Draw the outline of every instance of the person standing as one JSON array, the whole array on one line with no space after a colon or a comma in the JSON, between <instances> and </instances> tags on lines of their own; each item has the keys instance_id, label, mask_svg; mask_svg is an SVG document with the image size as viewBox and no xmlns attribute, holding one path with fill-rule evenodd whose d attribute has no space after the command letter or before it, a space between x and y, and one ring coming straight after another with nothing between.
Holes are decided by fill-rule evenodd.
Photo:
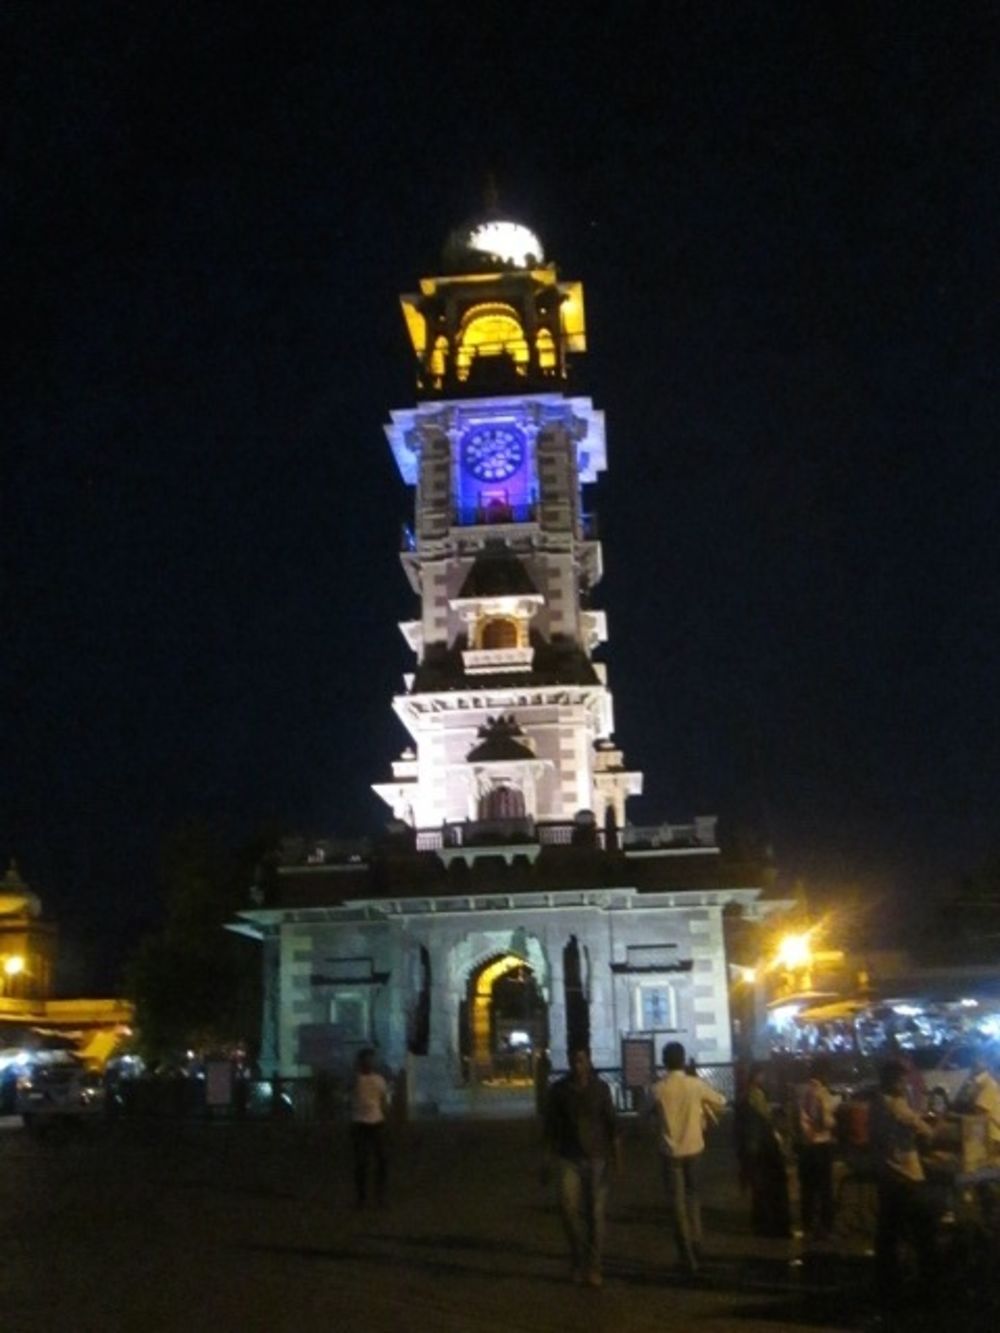
<instances>
[{"instance_id":1,"label":"person standing","mask_svg":"<svg viewBox=\"0 0 1000 1333\"><path fill-rule=\"evenodd\" d=\"M546 1103L544 1139L547 1161L544 1174L548 1174L548 1161L557 1158L560 1208L570 1250L573 1282L601 1287L606 1203L610 1165L620 1166L620 1143L616 1115L609 1087L594 1071L588 1047L580 1046L571 1051L571 1071L552 1086Z\"/></svg>"},{"instance_id":2,"label":"person standing","mask_svg":"<svg viewBox=\"0 0 1000 1333\"><path fill-rule=\"evenodd\" d=\"M833 1229L833 1163L836 1114L839 1099L829 1088L829 1067L827 1062L820 1056L811 1063L808 1080L798 1099L798 1121L799 1139L798 1162L802 1227L807 1239L818 1241L830 1239Z\"/></svg>"},{"instance_id":3,"label":"person standing","mask_svg":"<svg viewBox=\"0 0 1000 1333\"><path fill-rule=\"evenodd\" d=\"M652 1089L652 1111L658 1117L660 1151L662 1156L664 1181L672 1216L679 1268L691 1275L696 1273L701 1255L702 1233L699 1186L699 1167L705 1145L704 1118L725 1107L725 1098L702 1079L685 1073L685 1050L680 1042L670 1042L664 1046L662 1054L665 1073Z\"/></svg>"},{"instance_id":4,"label":"person standing","mask_svg":"<svg viewBox=\"0 0 1000 1333\"><path fill-rule=\"evenodd\" d=\"M880 1090L872 1105L871 1122L871 1144L878 1178L878 1213L875 1248L876 1284L881 1306L887 1313L895 1308L900 1286L898 1247L904 1235L909 1236L917 1253L920 1271L924 1282L930 1284L933 1273L934 1232L935 1223L932 1202L928 1195L924 1172L917 1145L920 1138L930 1141L935 1131L910 1107L907 1097L906 1067L892 1060L881 1069Z\"/></svg>"},{"instance_id":5,"label":"person standing","mask_svg":"<svg viewBox=\"0 0 1000 1333\"><path fill-rule=\"evenodd\" d=\"M986 1116L989 1151L992 1157L1000 1156L1000 1085L992 1072L988 1061L981 1057L974 1061L972 1074L963 1092L972 1108Z\"/></svg>"},{"instance_id":6,"label":"person standing","mask_svg":"<svg viewBox=\"0 0 1000 1333\"><path fill-rule=\"evenodd\" d=\"M374 1050L365 1047L357 1056L355 1077L351 1095L351 1131L354 1167L355 1201L358 1209L364 1208L367 1197L367 1185L370 1163L374 1161L376 1201L380 1204L384 1203L387 1174L387 1164L385 1140L386 1116L388 1105L388 1086L384 1077L374 1069Z\"/></svg>"},{"instance_id":7,"label":"person standing","mask_svg":"<svg viewBox=\"0 0 1000 1333\"><path fill-rule=\"evenodd\" d=\"M737 1100L736 1115L737 1156L740 1164L742 1181L750 1190L753 1234L764 1237L788 1238L791 1233L787 1173L783 1148L775 1123L774 1112L765 1087L765 1067L756 1063L750 1069L745 1090Z\"/></svg>"}]
</instances>

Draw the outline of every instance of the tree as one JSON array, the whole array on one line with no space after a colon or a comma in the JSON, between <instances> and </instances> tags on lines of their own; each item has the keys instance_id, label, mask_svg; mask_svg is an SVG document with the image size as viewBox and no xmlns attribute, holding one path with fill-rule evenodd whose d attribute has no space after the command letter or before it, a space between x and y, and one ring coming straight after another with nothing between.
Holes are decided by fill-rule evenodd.
<instances>
[{"instance_id":1,"label":"tree","mask_svg":"<svg viewBox=\"0 0 1000 1333\"><path fill-rule=\"evenodd\" d=\"M961 957L962 961L992 963L1000 959L1000 855L994 854L976 869L964 875L959 882L958 890L945 904L935 918L932 942L937 948Z\"/></svg>"},{"instance_id":2,"label":"tree","mask_svg":"<svg viewBox=\"0 0 1000 1333\"><path fill-rule=\"evenodd\" d=\"M255 865L276 837L267 831L240 847L232 848L216 828L204 822L192 822L178 829L163 845L158 879L164 907L162 928L142 939L126 970L126 987L135 1004L139 1049L148 1060L159 1061L188 1048L202 1050L257 1038L261 1005L260 957L256 944L223 929L246 901Z\"/></svg>"}]
</instances>

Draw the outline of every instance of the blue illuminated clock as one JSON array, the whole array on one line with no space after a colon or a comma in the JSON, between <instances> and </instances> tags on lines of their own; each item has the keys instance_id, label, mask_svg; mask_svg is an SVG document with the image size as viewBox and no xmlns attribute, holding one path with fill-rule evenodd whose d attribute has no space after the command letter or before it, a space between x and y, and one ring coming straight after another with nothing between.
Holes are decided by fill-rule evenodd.
<instances>
[{"instance_id":1,"label":"blue illuminated clock","mask_svg":"<svg viewBox=\"0 0 1000 1333\"><path fill-rule=\"evenodd\" d=\"M503 481L510 477L521 467L526 455L526 443L524 434L519 428L508 423L496 423L470 428L461 438L461 459L463 467L475 478L482 481Z\"/></svg>"}]
</instances>

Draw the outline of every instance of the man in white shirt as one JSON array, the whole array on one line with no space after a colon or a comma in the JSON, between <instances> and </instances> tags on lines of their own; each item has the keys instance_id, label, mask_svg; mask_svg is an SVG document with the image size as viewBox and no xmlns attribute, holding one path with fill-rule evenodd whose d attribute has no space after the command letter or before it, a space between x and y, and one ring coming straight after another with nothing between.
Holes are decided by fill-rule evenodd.
<instances>
[{"instance_id":1,"label":"man in white shirt","mask_svg":"<svg viewBox=\"0 0 1000 1333\"><path fill-rule=\"evenodd\" d=\"M968 1085L968 1096L973 1108L985 1114L988 1126L987 1132L991 1156L1000 1154L1000 1087L990 1068L987 1060L980 1058L974 1062L973 1073Z\"/></svg>"},{"instance_id":2,"label":"man in white shirt","mask_svg":"<svg viewBox=\"0 0 1000 1333\"><path fill-rule=\"evenodd\" d=\"M702 1079L685 1073L685 1050L680 1042L670 1042L663 1047L663 1061L666 1072L652 1090L653 1108L658 1120L664 1180L672 1213L679 1268L692 1275L697 1272L702 1240L698 1169L705 1145L704 1134L704 1116L725 1107L725 1099Z\"/></svg>"},{"instance_id":3,"label":"man in white shirt","mask_svg":"<svg viewBox=\"0 0 1000 1333\"><path fill-rule=\"evenodd\" d=\"M814 1241L827 1241L832 1237L834 1218L833 1170L836 1115L840 1099L829 1089L830 1067L828 1060L821 1055L811 1062L808 1081L798 1097L798 1165L802 1226L807 1239Z\"/></svg>"},{"instance_id":4,"label":"man in white shirt","mask_svg":"<svg viewBox=\"0 0 1000 1333\"><path fill-rule=\"evenodd\" d=\"M375 1165L375 1185L377 1202L384 1203L387 1168L384 1137L388 1095L388 1088L385 1078L374 1070L374 1051L368 1047L358 1053L356 1065L356 1073L351 1098L351 1123L356 1201L358 1209L365 1207L369 1163L373 1158Z\"/></svg>"}]
</instances>

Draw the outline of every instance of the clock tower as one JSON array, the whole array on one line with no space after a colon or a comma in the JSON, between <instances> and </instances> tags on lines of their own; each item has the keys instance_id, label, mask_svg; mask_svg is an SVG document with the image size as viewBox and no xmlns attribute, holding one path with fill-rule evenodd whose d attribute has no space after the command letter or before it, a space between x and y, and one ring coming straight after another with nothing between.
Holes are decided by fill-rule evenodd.
<instances>
[{"instance_id":1,"label":"clock tower","mask_svg":"<svg viewBox=\"0 0 1000 1333\"><path fill-rule=\"evenodd\" d=\"M643 785L615 745L612 698L599 652L607 637L606 615L591 602L602 572L601 548L587 499L606 466L604 415L576 387L573 372L585 346L583 287L561 279L530 230L494 214L452 235L440 271L400 299L414 355L417 401L392 413L386 432L395 461L415 500L400 556L418 611L400 626L414 660L393 705L410 738L387 780L375 786L395 818L380 840L285 838L261 867L247 906L230 927L262 941L264 982L261 1063L293 1079L319 1069L346 1080L359 1051L371 1046L406 1079L406 1104L417 1114L533 1114L543 1051L559 1071L579 1044L590 1045L596 1067L619 1085L623 1100L653 1080L655 1054L667 1040L682 1040L699 1065L726 1081L732 1052L725 922L759 917L760 868L722 854L712 816L642 828L626 818L626 803Z\"/></svg>"},{"instance_id":2,"label":"clock tower","mask_svg":"<svg viewBox=\"0 0 1000 1333\"><path fill-rule=\"evenodd\" d=\"M601 574L601 547L584 496L606 466L604 418L589 398L571 392L571 370L586 346L582 284L562 281L528 228L494 215L456 231L446 244L442 275L420 279L419 290L400 299L415 359L418 396L415 406L393 411L386 433L401 476L415 490L414 523L405 536L401 562L419 602L420 616L400 626L416 662L393 706L413 740L393 766L392 780L374 787L398 819L415 829L418 849L465 848L497 839L535 845L571 840L574 824L624 827L626 798L641 792L641 774L627 770L613 739L613 708L604 665L593 656L606 637L606 615L590 603Z\"/></svg>"}]
</instances>

